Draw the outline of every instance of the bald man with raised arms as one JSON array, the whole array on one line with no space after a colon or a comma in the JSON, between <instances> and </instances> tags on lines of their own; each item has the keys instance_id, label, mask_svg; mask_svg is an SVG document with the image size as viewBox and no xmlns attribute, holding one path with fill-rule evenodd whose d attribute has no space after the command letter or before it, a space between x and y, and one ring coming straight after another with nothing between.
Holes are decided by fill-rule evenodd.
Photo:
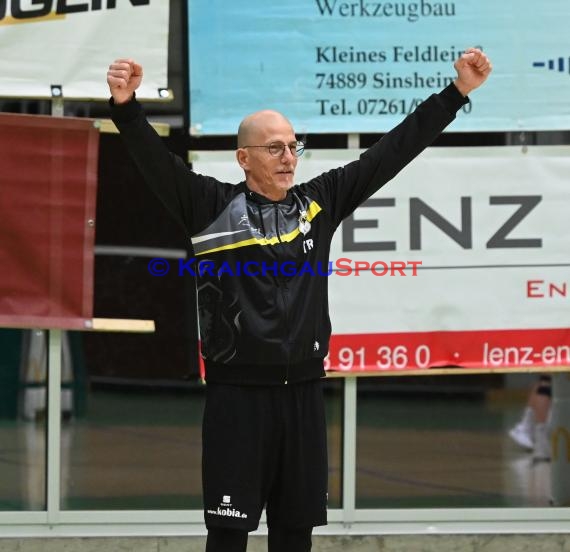
<instances>
[{"instance_id":1,"label":"bald man with raised arms","mask_svg":"<svg viewBox=\"0 0 570 552\"><path fill-rule=\"evenodd\" d=\"M492 69L488 57L478 49L470 48L454 64L458 76L453 83L424 101L412 114L354 161L296 186L294 182L295 169L304 149L287 117L275 111L262 110L247 116L239 126L236 158L245 175L244 181L232 185L194 172L168 150L149 124L134 94L143 77L143 68L132 59L120 59L111 64L106 78L110 88L112 116L130 153L149 186L192 242L195 258L202 353L206 369L206 402L203 421L203 452L202 456L204 515L208 532L206 552L245 552L249 533L257 528L264 507L267 515L269 552L309 552L313 527L326 524L327 476L326 427L322 389L323 368L331 332L328 305L328 280L320 269L328 266L331 239L340 223L436 139L468 100L466 95L484 83Z\"/></svg>"}]
</instances>

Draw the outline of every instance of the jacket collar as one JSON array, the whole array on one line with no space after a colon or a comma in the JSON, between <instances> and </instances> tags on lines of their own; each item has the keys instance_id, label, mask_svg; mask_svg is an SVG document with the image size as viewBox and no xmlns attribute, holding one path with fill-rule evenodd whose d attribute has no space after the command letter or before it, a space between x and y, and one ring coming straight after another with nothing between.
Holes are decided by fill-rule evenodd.
<instances>
[{"instance_id":1,"label":"jacket collar","mask_svg":"<svg viewBox=\"0 0 570 552\"><path fill-rule=\"evenodd\" d=\"M289 205L293 204L294 200L292 193L292 189L288 189L286 196L283 200L277 201L273 201L266 197L254 191L250 190L247 186L246 181L242 182L244 190L248 198L256 203L261 204L284 204Z\"/></svg>"}]
</instances>

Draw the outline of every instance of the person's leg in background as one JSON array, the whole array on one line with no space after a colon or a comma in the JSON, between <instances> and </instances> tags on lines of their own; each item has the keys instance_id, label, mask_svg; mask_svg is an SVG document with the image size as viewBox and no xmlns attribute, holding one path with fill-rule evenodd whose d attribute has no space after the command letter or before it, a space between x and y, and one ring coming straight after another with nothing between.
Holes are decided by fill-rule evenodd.
<instances>
[{"instance_id":1,"label":"person's leg in background","mask_svg":"<svg viewBox=\"0 0 570 552\"><path fill-rule=\"evenodd\" d=\"M542 375L535 393L529 398L529 403L534 413L535 424L534 429L534 436L533 461L550 460L549 423L549 419L551 408L551 376L547 375Z\"/></svg>"}]
</instances>

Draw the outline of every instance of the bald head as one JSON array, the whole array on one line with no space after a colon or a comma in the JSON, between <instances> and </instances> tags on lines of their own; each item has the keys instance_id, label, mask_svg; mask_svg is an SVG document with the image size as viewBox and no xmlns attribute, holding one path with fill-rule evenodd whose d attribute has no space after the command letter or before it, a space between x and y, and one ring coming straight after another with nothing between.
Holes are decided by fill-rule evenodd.
<instances>
[{"instance_id":1,"label":"bald head","mask_svg":"<svg viewBox=\"0 0 570 552\"><path fill-rule=\"evenodd\" d=\"M271 134L277 128L280 132L285 128L293 134L292 126L288 119L279 112L270 110L262 110L249 115L243 119L238 128L238 133L237 144L239 148L249 145L261 145L266 136Z\"/></svg>"},{"instance_id":2,"label":"bald head","mask_svg":"<svg viewBox=\"0 0 570 552\"><path fill-rule=\"evenodd\" d=\"M296 137L291 124L280 112L265 110L248 115L241 123L238 132L238 147L236 151L236 159L245 173L245 178L248 188L274 201L280 201L286 196L287 190L293 186L294 174L298 159L296 153Z\"/></svg>"}]
</instances>

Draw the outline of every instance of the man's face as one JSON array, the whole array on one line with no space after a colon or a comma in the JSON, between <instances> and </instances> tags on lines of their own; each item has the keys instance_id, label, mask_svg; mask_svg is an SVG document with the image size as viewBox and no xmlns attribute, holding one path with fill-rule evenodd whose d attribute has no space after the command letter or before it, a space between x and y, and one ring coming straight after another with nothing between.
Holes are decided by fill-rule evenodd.
<instances>
[{"instance_id":1,"label":"man's face","mask_svg":"<svg viewBox=\"0 0 570 552\"><path fill-rule=\"evenodd\" d=\"M291 151L289 146L296 143L296 137L288 121L278 114L268 113L260 115L248 137L246 146L255 146L253 147L243 147L238 150L238 160L246 173L246 179L250 188L259 193L274 200L283 198L287 190L293 186L294 180L294 174L298 160L297 156Z\"/></svg>"}]
</instances>

